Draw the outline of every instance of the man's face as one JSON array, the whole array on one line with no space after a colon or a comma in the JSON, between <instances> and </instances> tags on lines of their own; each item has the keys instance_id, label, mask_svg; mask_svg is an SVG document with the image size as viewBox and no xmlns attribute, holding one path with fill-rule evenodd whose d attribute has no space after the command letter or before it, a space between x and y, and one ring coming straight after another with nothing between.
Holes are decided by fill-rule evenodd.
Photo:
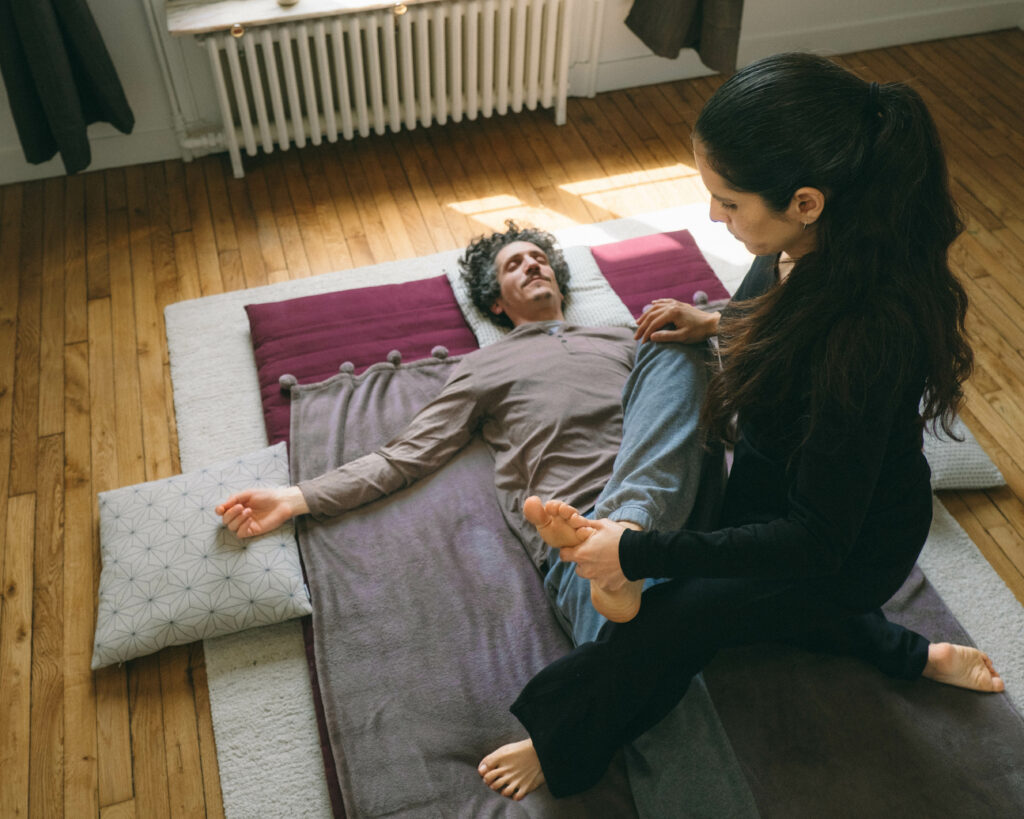
<instances>
[{"instance_id":1,"label":"man's face","mask_svg":"<svg viewBox=\"0 0 1024 819\"><path fill-rule=\"evenodd\" d=\"M523 323L563 318L561 308L563 297L546 253L538 246L529 242L517 241L504 246L496 257L495 268L501 294L490 309L496 314L506 314L516 327Z\"/></svg>"}]
</instances>

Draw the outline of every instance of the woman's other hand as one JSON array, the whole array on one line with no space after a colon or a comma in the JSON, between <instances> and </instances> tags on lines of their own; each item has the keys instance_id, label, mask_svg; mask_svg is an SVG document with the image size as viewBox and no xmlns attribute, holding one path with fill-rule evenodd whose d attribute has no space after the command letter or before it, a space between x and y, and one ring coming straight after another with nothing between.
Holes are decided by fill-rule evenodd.
<instances>
[{"instance_id":1,"label":"woman's other hand","mask_svg":"<svg viewBox=\"0 0 1024 819\"><path fill-rule=\"evenodd\" d=\"M706 312L692 305L671 298L661 298L653 301L637 321L637 330L634 337L642 342L652 341L659 342L693 343L703 341L717 333L720 314L716 312Z\"/></svg>"}]
</instances>

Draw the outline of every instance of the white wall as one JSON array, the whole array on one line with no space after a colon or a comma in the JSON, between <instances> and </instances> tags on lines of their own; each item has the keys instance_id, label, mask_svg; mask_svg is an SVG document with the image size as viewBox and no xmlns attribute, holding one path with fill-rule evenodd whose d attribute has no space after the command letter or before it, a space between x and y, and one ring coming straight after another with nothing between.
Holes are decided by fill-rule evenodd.
<instances>
[{"instance_id":1,"label":"white wall","mask_svg":"<svg viewBox=\"0 0 1024 819\"><path fill-rule=\"evenodd\" d=\"M106 124L89 126L93 155L92 170L186 156L179 144L176 125L195 137L213 129L218 117L205 53L191 39L177 40L161 34L155 41L145 11L147 0L88 0L119 74L137 121L132 135L122 135ZM1024 25L1024 0L745 0L739 58L741 64L781 50L804 49L833 54ZM654 56L623 24L633 0L577 0L576 38L573 49L570 94L578 95L708 74L693 52L685 51L674 61ZM0 83L0 184L64 174L60 157L37 167L25 163L3 87ZM186 91L172 99L162 75L158 54L162 54L183 79ZM599 25L600 37L597 62L592 61L586 33ZM162 9L162 0L152 0L155 8ZM154 18L163 24L163 14L157 13ZM176 124L175 110L182 114Z\"/></svg>"},{"instance_id":2,"label":"white wall","mask_svg":"<svg viewBox=\"0 0 1024 819\"><path fill-rule=\"evenodd\" d=\"M87 0L116 67L135 117L135 126L131 135L123 135L105 123L92 124L88 129L93 159L90 169L142 163L181 155L172 122L171 108L154 49L142 2L138 0ZM59 156L41 165L31 165L25 161L11 113L5 87L0 82L0 183L63 175L65 171Z\"/></svg>"},{"instance_id":3,"label":"white wall","mask_svg":"<svg viewBox=\"0 0 1024 819\"><path fill-rule=\"evenodd\" d=\"M745 0L738 60L740 66L764 56L788 50L809 50L826 55L843 53L1020 26L1024 28L1024 0ZM601 56L597 70L596 91L604 91L709 74L692 52L684 51L675 61L654 56L623 23L634 0L605 0ZM573 78L577 87L587 82L579 65Z\"/></svg>"}]
</instances>

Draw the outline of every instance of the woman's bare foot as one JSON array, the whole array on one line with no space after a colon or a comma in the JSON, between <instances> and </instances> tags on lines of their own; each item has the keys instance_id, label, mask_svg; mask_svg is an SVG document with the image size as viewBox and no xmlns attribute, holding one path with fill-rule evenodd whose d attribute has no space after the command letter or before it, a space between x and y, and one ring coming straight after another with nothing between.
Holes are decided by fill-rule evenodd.
<instances>
[{"instance_id":1,"label":"woman's bare foot","mask_svg":"<svg viewBox=\"0 0 1024 819\"><path fill-rule=\"evenodd\" d=\"M536 496L530 496L524 503L523 512L527 520L536 527L542 539L550 546L554 548L575 547L584 541L593 530L585 525L572 525L569 521L575 517L580 520L585 521L572 506L556 500L550 500L545 503Z\"/></svg>"},{"instance_id":2,"label":"woman's bare foot","mask_svg":"<svg viewBox=\"0 0 1024 819\"><path fill-rule=\"evenodd\" d=\"M932 643L929 647L928 661L922 675L937 682L983 692L1003 692L1005 685L988 656L976 648L948 643Z\"/></svg>"},{"instance_id":3,"label":"woman's bare foot","mask_svg":"<svg viewBox=\"0 0 1024 819\"><path fill-rule=\"evenodd\" d=\"M486 784L492 789L514 800L518 801L545 782L539 760L530 739L504 745L485 757L478 766L478 771Z\"/></svg>"}]
</instances>

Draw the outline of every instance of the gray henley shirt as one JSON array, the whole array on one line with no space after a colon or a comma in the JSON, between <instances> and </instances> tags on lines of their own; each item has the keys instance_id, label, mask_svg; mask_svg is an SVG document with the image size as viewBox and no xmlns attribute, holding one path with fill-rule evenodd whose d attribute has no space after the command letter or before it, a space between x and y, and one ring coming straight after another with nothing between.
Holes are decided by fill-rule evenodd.
<instances>
[{"instance_id":1,"label":"gray henley shirt","mask_svg":"<svg viewBox=\"0 0 1024 819\"><path fill-rule=\"evenodd\" d=\"M333 516L399 490L445 465L478 431L495 458L495 484L509 524L521 517L522 502L531 494L564 500L583 510L591 507L609 477L620 444L622 420L621 391L634 363L636 343L630 330L611 327L575 327L555 320L521 325L500 342L465 355L438 397L419 412L403 433L382 448L298 485L314 517Z\"/></svg>"}]
</instances>

